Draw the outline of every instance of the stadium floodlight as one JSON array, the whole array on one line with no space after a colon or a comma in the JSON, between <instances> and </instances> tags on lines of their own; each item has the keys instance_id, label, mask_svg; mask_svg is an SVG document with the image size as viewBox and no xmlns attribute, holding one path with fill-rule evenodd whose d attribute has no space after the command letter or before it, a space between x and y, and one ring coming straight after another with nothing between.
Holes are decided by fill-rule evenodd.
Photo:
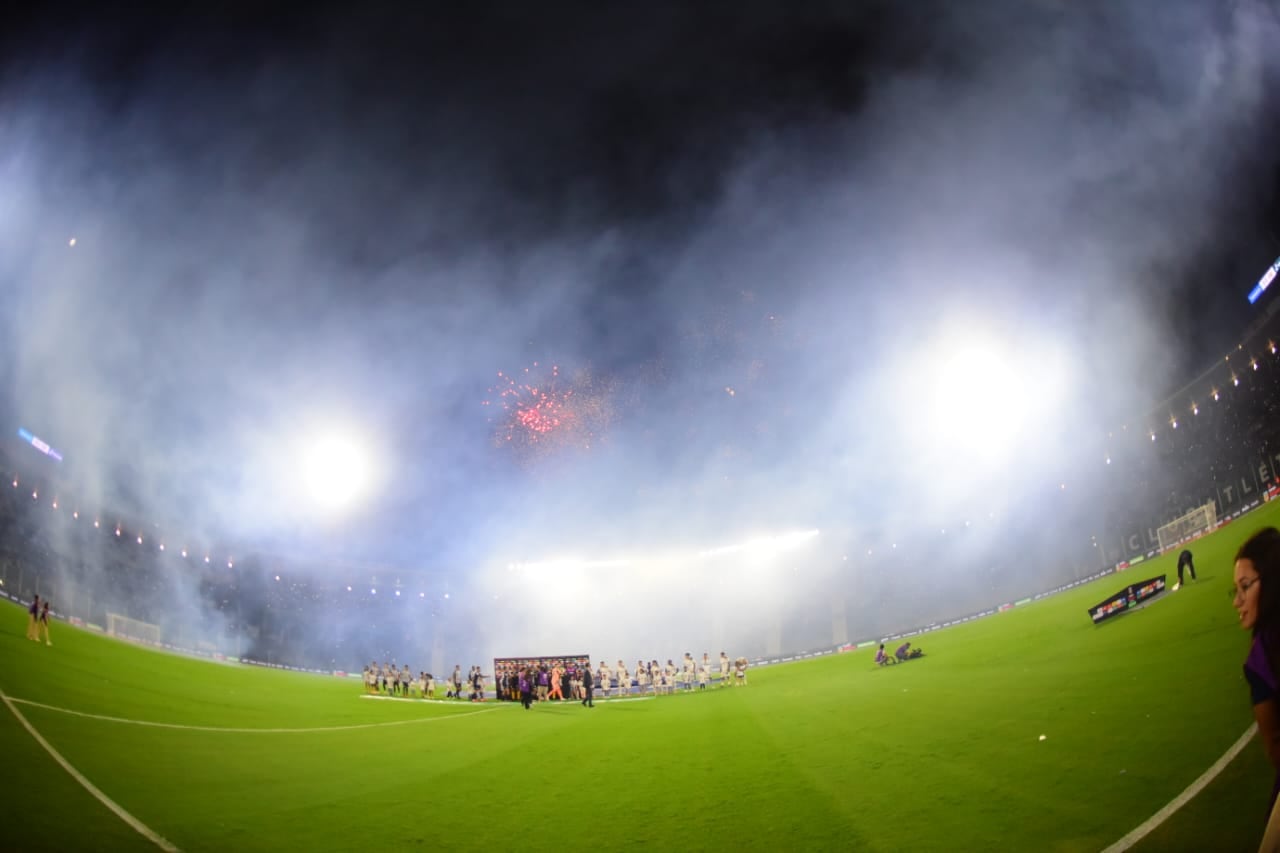
<instances>
[{"instance_id":1,"label":"stadium floodlight","mask_svg":"<svg viewBox=\"0 0 1280 853\"><path fill-rule=\"evenodd\" d=\"M763 556L800 546L820 534L818 529L785 533L770 537L755 538L741 543L699 551L698 557L714 557L745 552L753 556Z\"/></svg>"},{"instance_id":2,"label":"stadium floodlight","mask_svg":"<svg viewBox=\"0 0 1280 853\"><path fill-rule=\"evenodd\" d=\"M948 318L941 327L927 337L925 347L906 369L915 379L909 389L889 388L901 420L896 430L913 455L920 455L920 464L931 468L943 464L970 467L976 476L994 477L1001 466L1011 465L1029 445L1042 443L1044 433L1066 420L1065 406L1074 391L1078 374L1064 345L1054 341L1051 336L995 327L982 318L957 316Z\"/></svg>"},{"instance_id":3,"label":"stadium floodlight","mask_svg":"<svg viewBox=\"0 0 1280 853\"><path fill-rule=\"evenodd\" d=\"M1233 373L1231 378L1233 386L1239 386L1239 379L1237 375Z\"/></svg>"},{"instance_id":4,"label":"stadium floodlight","mask_svg":"<svg viewBox=\"0 0 1280 853\"><path fill-rule=\"evenodd\" d=\"M58 504L56 500L56 499L52 502L51 506L54 510L58 509Z\"/></svg>"},{"instance_id":5,"label":"stadium floodlight","mask_svg":"<svg viewBox=\"0 0 1280 853\"><path fill-rule=\"evenodd\" d=\"M308 440L303 442L295 463L297 467L295 474L304 499L323 512L334 513L345 510L360 502L373 490L379 478L378 466L371 450L374 444L352 432L341 429L326 428L317 432Z\"/></svg>"},{"instance_id":6,"label":"stadium floodlight","mask_svg":"<svg viewBox=\"0 0 1280 853\"><path fill-rule=\"evenodd\" d=\"M189 555L186 549L182 549L181 554L182 557L185 558Z\"/></svg>"},{"instance_id":7,"label":"stadium floodlight","mask_svg":"<svg viewBox=\"0 0 1280 853\"><path fill-rule=\"evenodd\" d=\"M577 558L556 558L516 564L511 564L518 568L533 572L559 572L578 571L588 569L618 567L636 564L645 561L632 559L612 559L592 560Z\"/></svg>"}]
</instances>

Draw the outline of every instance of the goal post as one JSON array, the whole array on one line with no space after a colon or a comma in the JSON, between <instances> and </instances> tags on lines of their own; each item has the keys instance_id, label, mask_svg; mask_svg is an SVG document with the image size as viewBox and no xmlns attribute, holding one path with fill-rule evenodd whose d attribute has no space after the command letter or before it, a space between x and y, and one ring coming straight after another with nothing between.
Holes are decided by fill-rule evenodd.
<instances>
[{"instance_id":1,"label":"goal post","mask_svg":"<svg viewBox=\"0 0 1280 853\"><path fill-rule=\"evenodd\" d=\"M161 631L160 626L138 620L116 613L107 613L107 633L111 636L142 642L154 644L159 644L161 639Z\"/></svg>"},{"instance_id":2,"label":"goal post","mask_svg":"<svg viewBox=\"0 0 1280 853\"><path fill-rule=\"evenodd\" d=\"M1163 552L1180 544L1185 541L1213 528L1217 520L1215 502L1211 500L1157 529L1158 548Z\"/></svg>"}]
</instances>

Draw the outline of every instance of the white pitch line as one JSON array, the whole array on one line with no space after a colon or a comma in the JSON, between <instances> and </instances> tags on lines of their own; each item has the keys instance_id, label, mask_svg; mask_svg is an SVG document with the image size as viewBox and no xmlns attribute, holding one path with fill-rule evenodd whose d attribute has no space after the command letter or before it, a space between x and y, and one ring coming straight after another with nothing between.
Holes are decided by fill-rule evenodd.
<instances>
[{"instance_id":1,"label":"white pitch line","mask_svg":"<svg viewBox=\"0 0 1280 853\"><path fill-rule=\"evenodd\" d=\"M1105 849L1102 853L1122 853L1140 841L1205 788L1243 749L1253 737L1258 727L1254 722L1241 736L1218 760L1180 794L1135 829Z\"/></svg>"},{"instance_id":2,"label":"white pitch line","mask_svg":"<svg viewBox=\"0 0 1280 853\"><path fill-rule=\"evenodd\" d=\"M252 733L267 733L271 734L327 732L345 731L435 722L490 712L498 709L494 707L464 713L397 721L339 726L296 728L249 728L204 726L146 721L88 713L18 698L4 697L6 702L19 703L65 714L114 723L156 728L241 734Z\"/></svg>"},{"instance_id":3,"label":"white pitch line","mask_svg":"<svg viewBox=\"0 0 1280 853\"><path fill-rule=\"evenodd\" d=\"M32 737L72 778L101 803L134 830L156 846L167 853L179 853L179 848L148 827L95 786L72 765L34 728L14 704L15 701L0 691L0 698Z\"/></svg>"}]
</instances>

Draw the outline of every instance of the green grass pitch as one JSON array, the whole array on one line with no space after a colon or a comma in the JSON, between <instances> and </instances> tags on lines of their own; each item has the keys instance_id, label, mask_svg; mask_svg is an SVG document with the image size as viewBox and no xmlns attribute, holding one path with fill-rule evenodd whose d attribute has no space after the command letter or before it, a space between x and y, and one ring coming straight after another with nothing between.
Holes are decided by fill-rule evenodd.
<instances>
[{"instance_id":1,"label":"green grass pitch","mask_svg":"<svg viewBox=\"0 0 1280 853\"><path fill-rule=\"evenodd\" d=\"M25 640L25 612L14 606L0 608L0 687L21 714L77 771L140 821L184 851L619 848L653 843L683 850L1102 850L1164 806L1225 752L1253 720L1240 667L1248 644L1228 600L1232 553L1249 532L1280 520L1278 501L1195 544L1200 581L1098 627L1084 611L1130 580L1175 570L1167 557L1027 606L920 638L926 659L878 670L869 650L751 671L750 685L645 701L535 706L365 701L359 682L184 659L55 624L53 648ZM86 792L42 749L9 709L0 710L8 816L0 827L0 847L9 850L154 850L154 846ZM1272 772L1255 741L1197 798L1137 846L1139 850L1251 850L1260 838Z\"/></svg>"}]
</instances>

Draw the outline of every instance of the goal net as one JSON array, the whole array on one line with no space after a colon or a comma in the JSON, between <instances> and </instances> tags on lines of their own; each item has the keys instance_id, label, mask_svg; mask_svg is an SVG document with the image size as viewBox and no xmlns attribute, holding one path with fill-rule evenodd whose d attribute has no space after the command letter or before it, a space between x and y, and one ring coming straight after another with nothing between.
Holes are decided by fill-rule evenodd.
<instances>
[{"instance_id":1,"label":"goal net","mask_svg":"<svg viewBox=\"0 0 1280 853\"><path fill-rule=\"evenodd\" d=\"M159 644L161 637L160 626L127 617L123 615L114 613L107 613L107 633L113 636L146 643Z\"/></svg>"},{"instance_id":2,"label":"goal net","mask_svg":"<svg viewBox=\"0 0 1280 853\"><path fill-rule=\"evenodd\" d=\"M1157 531L1158 542L1161 553L1216 526L1216 505L1214 501L1210 501L1161 527Z\"/></svg>"}]
</instances>

